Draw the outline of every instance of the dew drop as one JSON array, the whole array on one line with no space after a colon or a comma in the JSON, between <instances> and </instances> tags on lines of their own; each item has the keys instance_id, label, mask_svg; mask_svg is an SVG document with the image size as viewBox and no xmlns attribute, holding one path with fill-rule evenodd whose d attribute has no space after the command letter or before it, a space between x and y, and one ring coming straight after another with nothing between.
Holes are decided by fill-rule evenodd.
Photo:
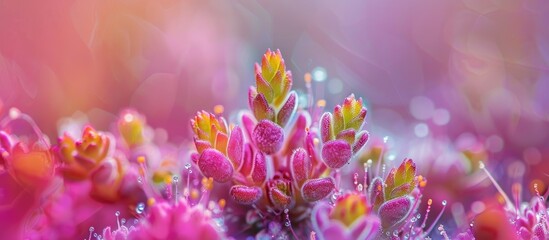
<instances>
[{"instance_id":1,"label":"dew drop","mask_svg":"<svg viewBox=\"0 0 549 240\"><path fill-rule=\"evenodd\" d=\"M289 213L289 209L284 209L284 213L287 214Z\"/></svg>"},{"instance_id":2,"label":"dew drop","mask_svg":"<svg viewBox=\"0 0 549 240\"><path fill-rule=\"evenodd\" d=\"M362 192L363 190L363 185L362 184L358 184L357 189L357 191Z\"/></svg>"},{"instance_id":3,"label":"dew drop","mask_svg":"<svg viewBox=\"0 0 549 240\"><path fill-rule=\"evenodd\" d=\"M96 239L98 235L99 234L95 233L93 235Z\"/></svg>"},{"instance_id":4,"label":"dew drop","mask_svg":"<svg viewBox=\"0 0 549 240\"><path fill-rule=\"evenodd\" d=\"M90 227L89 230L91 232L95 231L94 230L94 227Z\"/></svg>"},{"instance_id":5,"label":"dew drop","mask_svg":"<svg viewBox=\"0 0 549 240\"><path fill-rule=\"evenodd\" d=\"M136 207L136 210L135 210L137 214L142 214L144 210L145 206L144 203L140 202L142 203L138 203Z\"/></svg>"},{"instance_id":6,"label":"dew drop","mask_svg":"<svg viewBox=\"0 0 549 240\"><path fill-rule=\"evenodd\" d=\"M116 217L120 216L120 211L116 211L115 214Z\"/></svg>"},{"instance_id":7,"label":"dew drop","mask_svg":"<svg viewBox=\"0 0 549 240\"><path fill-rule=\"evenodd\" d=\"M143 183L142 179L143 178L139 177L138 176L137 181L140 185L141 184Z\"/></svg>"},{"instance_id":8,"label":"dew drop","mask_svg":"<svg viewBox=\"0 0 549 240\"><path fill-rule=\"evenodd\" d=\"M179 181L179 177L176 175L175 174L172 178L173 182L177 183Z\"/></svg>"},{"instance_id":9,"label":"dew drop","mask_svg":"<svg viewBox=\"0 0 549 240\"><path fill-rule=\"evenodd\" d=\"M186 163L184 166L186 170L187 168L187 170L191 168L191 164L190 163Z\"/></svg>"},{"instance_id":10,"label":"dew drop","mask_svg":"<svg viewBox=\"0 0 549 240\"><path fill-rule=\"evenodd\" d=\"M124 218L121 219L121 223L123 226L126 222L126 219Z\"/></svg>"},{"instance_id":11,"label":"dew drop","mask_svg":"<svg viewBox=\"0 0 549 240\"><path fill-rule=\"evenodd\" d=\"M446 206L447 205L447 201L445 200L443 200L442 203L443 206Z\"/></svg>"}]
</instances>

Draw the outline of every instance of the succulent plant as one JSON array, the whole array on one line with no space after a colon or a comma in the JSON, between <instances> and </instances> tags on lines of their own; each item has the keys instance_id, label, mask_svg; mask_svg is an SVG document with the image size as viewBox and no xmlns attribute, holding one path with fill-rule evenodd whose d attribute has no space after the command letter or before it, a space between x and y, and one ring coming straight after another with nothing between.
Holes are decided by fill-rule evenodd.
<instances>
[{"instance_id":1,"label":"succulent plant","mask_svg":"<svg viewBox=\"0 0 549 240\"><path fill-rule=\"evenodd\" d=\"M264 55L260 66L257 62L255 66L256 87L250 87L248 97L249 106L255 118L259 122L255 127L253 131L253 138L255 143L260 150L267 154L272 154L278 151L281 147L284 137L284 133L283 129L289 121L296 110L297 104L297 95L294 91L290 91L292 84L292 76L290 71L286 71L286 66L279 50L274 52L269 49Z\"/></svg>"},{"instance_id":2,"label":"succulent plant","mask_svg":"<svg viewBox=\"0 0 549 240\"><path fill-rule=\"evenodd\" d=\"M334 114L327 112L321 117L320 128L321 139L323 144L322 149L322 157L326 164L331 168L340 168L350 161L353 156L365 145L369 137L368 132L361 129L366 116L367 110L363 106L363 102L360 97L357 101L352 93L350 96L346 98L342 106L338 104L334 109Z\"/></svg>"}]
</instances>

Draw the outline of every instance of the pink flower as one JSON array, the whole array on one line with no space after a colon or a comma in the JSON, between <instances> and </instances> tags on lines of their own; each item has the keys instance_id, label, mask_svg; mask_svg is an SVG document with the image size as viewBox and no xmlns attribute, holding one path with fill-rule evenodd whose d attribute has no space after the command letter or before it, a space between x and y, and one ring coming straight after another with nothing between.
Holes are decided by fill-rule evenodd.
<instances>
[{"instance_id":1,"label":"pink flower","mask_svg":"<svg viewBox=\"0 0 549 240\"><path fill-rule=\"evenodd\" d=\"M185 200L182 199L175 204L166 202L154 203L148 210L148 215L132 230L124 231L128 239L152 239L156 240L169 239L184 239L188 240L211 239L222 239L223 235L220 230L216 225L212 216L211 210L205 208L200 204L192 206ZM115 237L117 233L113 232L111 239L120 239ZM108 231L104 235L107 240Z\"/></svg>"},{"instance_id":2,"label":"pink flower","mask_svg":"<svg viewBox=\"0 0 549 240\"><path fill-rule=\"evenodd\" d=\"M358 193L349 193L339 197L334 206L330 206L326 201L316 205L313 210L311 219L314 230L319 239L339 239L343 240L360 239L373 239L381 233L381 220L376 214L372 213L372 207L368 202L366 196Z\"/></svg>"}]
</instances>

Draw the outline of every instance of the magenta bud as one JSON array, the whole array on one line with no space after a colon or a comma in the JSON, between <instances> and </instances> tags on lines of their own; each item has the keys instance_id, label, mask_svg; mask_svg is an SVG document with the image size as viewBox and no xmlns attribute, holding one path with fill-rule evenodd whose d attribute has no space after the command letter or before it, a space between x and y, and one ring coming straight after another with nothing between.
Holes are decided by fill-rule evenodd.
<instances>
[{"instance_id":1,"label":"magenta bud","mask_svg":"<svg viewBox=\"0 0 549 240\"><path fill-rule=\"evenodd\" d=\"M276 188L270 188L269 191L269 198L275 207L279 209L283 209L288 208L291 203L291 198L280 190Z\"/></svg>"},{"instance_id":2,"label":"magenta bud","mask_svg":"<svg viewBox=\"0 0 549 240\"><path fill-rule=\"evenodd\" d=\"M411 198L405 196L390 200L382 204L379 209L379 214L382 223L382 227L386 229L389 228L397 227L397 225L405 220L409 213L412 207L412 202Z\"/></svg>"},{"instance_id":3,"label":"magenta bud","mask_svg":"<svg viewBox=\"0 0 549 240\"><path fill-rule=\"evenodd\" d=\"M276 124L271 121L267 120L261 120L254 129L253 133L253 137L255 141L256 146L263 152L267 154L273 154L278 151L281 147L284 139L284 132L282 128Z\"/></svg>"},{"instance_id":4,"label":"magenta bud","mask_svg":"<svg viewBox=\"0 0 549 240\"><path fill-rule=\"evenodd\" d=\"M213 149L207 149L201 154L199 158L197 163L199 168L203 174L207 177L211 177L217 182L226 182L230 180L232 176L233 172L233 168L231 164L223 154L217 150Z\"/></svg>"},{"instance_id":5,"label":"magenta bud","mask_svg":"<svg viewBox=\"0 0 549 240\"><path fill-rule=\"evenodd\" d=\"M294 113L295 113L297 104L297 95L296 93L292 91L289 95L289 96L284 105L282 106L277 115L277 122L280 126L284 127L288 122Z\"/></svg>"},{"instance_id":6,"label":"magenta bud","mask_svg":"<svg viewBox=\"0 0 549 240\"><path fill-rule=\"evenodd\" d=\"M252 180L253 180L255 184L260 185L264 183L266 179L267 172L266 168L266 164L264 155L260 152L257 152L255 155L252 173Z\"/></svg>"},{"instance_id":7,"label":"magenta bud","mask_svg":"<svg viewBox=\"0 0 549 240\"><path fill-rule=\"evenodd\" d=\"M302 196L305 201L312 202L317 201L322 199L329 195L335 187L334 179L330 178L322 178L320 179L312 179L305 182L301 189Z\"/></svg>"},{"instance_id":8,"label":"magenta bud","mask_svg":"<svg viewBox=\"0 0 549 240\"><path fill-rule=\"evenodd\" d=\"M240 166L242 159L244 143L243 137L243 133L241 128L237 126L235 126L232 130L229 139L227 149L227 155L229 159L232 163L234 168L238 168Z\"/></svg>"},{"instance_id":9,"label":"magenta bud","mask_svg":"<svg viewBox=\"0 0 549 240\"><path fill-rule=\"evenodd\" d=\"M261 189L257 187L250 187L242 185L236 185L232 186L229 193L235 202L240 203L238 204L250 205L254 203L259 200L262 194Z\"/></svg>"},{"instance_id":10,"label":"magenta bud","mask_svg":"<svg viewBox=\"0 0 549 240\"><path fill-rule=\"evenodd\" d=\"M347 142L343 140L333 140L325 143L322 148L322 157L327 166L335 169L343 167L347 163L349 162L352 156L351 146Z\"/></svg>"},{"instance_id":11,"label":"magenta bud","mask_svg":"<svg viewBox=\"0 0 549 240\"><path fill-rule=\"evenodd\" d=\"M301 186L309 177L309 173L312 165L307 152L302 148L297 148L293 153L290 158L290 169L292 176L293 180L297 187Z\"/></svg>"}]
</instances>

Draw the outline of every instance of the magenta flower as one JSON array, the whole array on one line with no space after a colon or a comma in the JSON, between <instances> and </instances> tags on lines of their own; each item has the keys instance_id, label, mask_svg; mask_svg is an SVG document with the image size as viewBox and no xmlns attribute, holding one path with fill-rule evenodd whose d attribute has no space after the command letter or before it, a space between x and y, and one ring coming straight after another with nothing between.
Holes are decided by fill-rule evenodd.
<instances>
[{"instance_id":1,"label":"magenta flower","mask_svg":"<svg viewBox=\"0 0 549 240\"><path fill-rule=\"evenodd\" d=\"M358 173L354 177L354 182L356 189L336 198L333 204L322 202L314 206L311 218L314 234L320 239L331 239L335 238L350 239L375 239L379 238L396 239L406 239L425 238L431 232L442 213L442 211L433 224L429 227L424 226L433 200L428 200L428 209L422 224L418 225L421 214L417 213L421 196L421 191L427 181L421 176L415 176L415 163L410 159L405 159L398 168L391 168L384 181L380 176L373 177L369 163L365 170L364 183L358 183ZM447 204L444 200L443 207Z\"/></svg>"},{"instance_id":2,"label":"magenta flower","mask_svg":"<svg viewBox=\"0 0 549 240\"><path fill-rule=\"evenodd\" d=\"M353 192L344 195L338 198L333 206L325 202L316 205L313 210L311 218L314 230L319 239L339 239L343 240L360 239L373 239L381 233L381 221L377 215L372 212L372 206L369 204L366 196L359 193Z\"/></svg>"},{"instance_id":3,"label":"magenta flower","mask_svg":"<svg viewBox=\"0 0 549 240\"><path fill-rule=\"evenodd\" d=\"M186 239L190 240L209 239L222 239L224 237L219 228L215 223L213 219L211 210L205 209L201 204L194 206L189 205L186 200L182 199L175 204L166 202L153 203L149 208L147 216L139 221L138 225L130 227L122 227L112 232L108 229L105 229L103 235L105 239L140 239L147 240L152 239L156 240L171 239Z\"/></svg>"}]
</instances>

